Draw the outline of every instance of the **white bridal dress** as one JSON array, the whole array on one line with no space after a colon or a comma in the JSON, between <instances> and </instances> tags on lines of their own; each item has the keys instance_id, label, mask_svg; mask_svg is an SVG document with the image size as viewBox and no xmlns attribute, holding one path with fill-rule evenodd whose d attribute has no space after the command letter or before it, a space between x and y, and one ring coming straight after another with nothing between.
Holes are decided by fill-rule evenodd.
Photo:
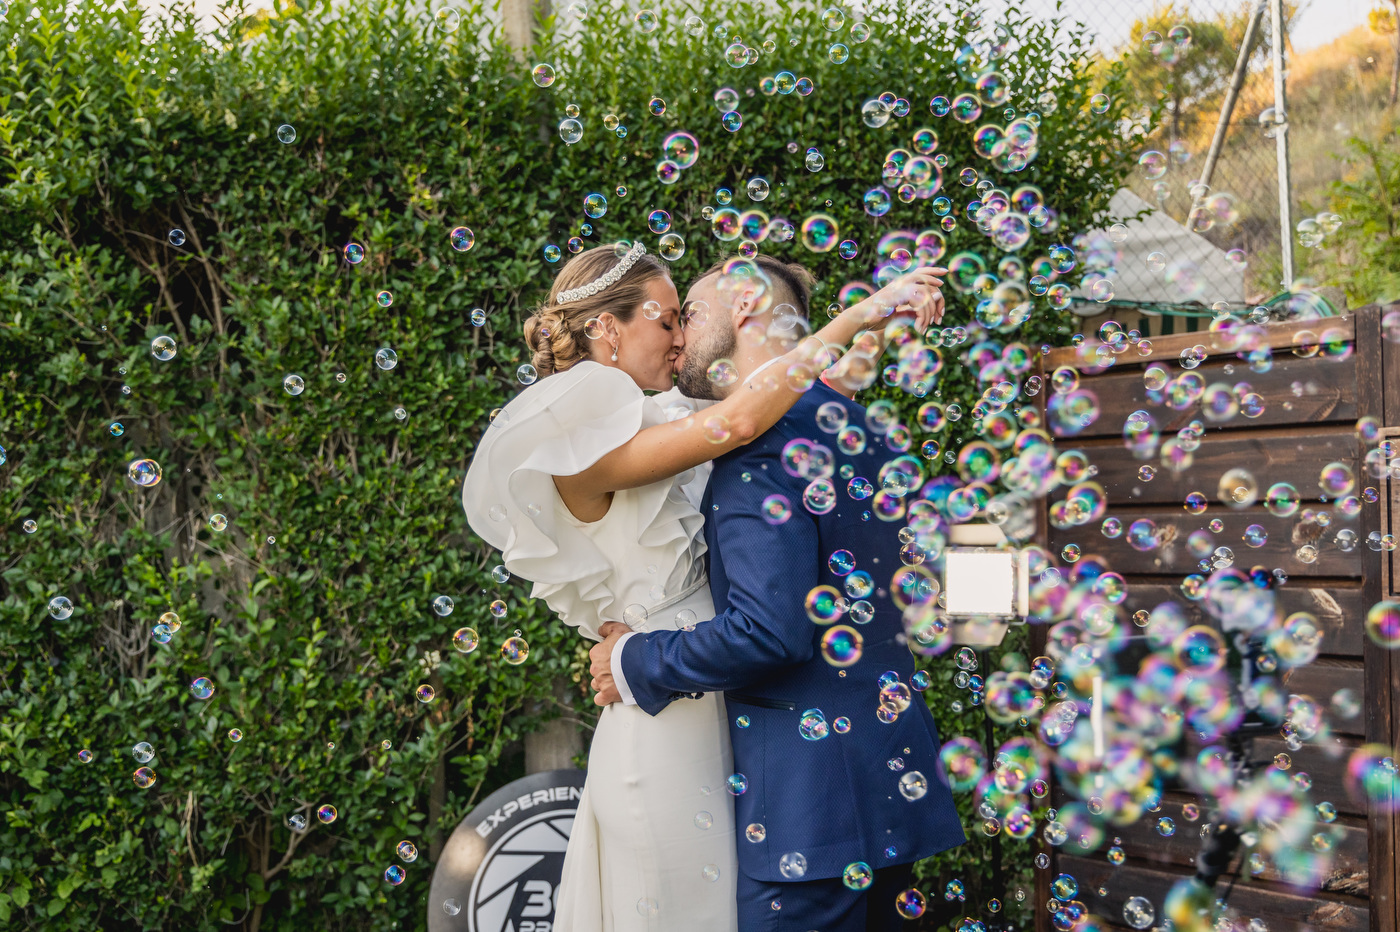
<instances>
[{"instance_id":1,"label":"white bridal dress","mask_svg":"<svg viewBox=\"0 0 1400 932\"><path fill-rule=\"evenodd\" d=\"M508 571L533 583L532 597L544 599L561 620L595 642L605 621L625 621L635 630L652 631L707 623L714 614L706 577L702 518L693 501L695 472L615 494L607 515L593 523L576 520L559 498L551 476L578 474L645 428L669 420L661 404L685 403L675 391L648 398L624 372L587 360L532 384L500 411L478 444L463 490L464 507L473 530L501 553ZM732 761L723 694L706 694L700 699L679 699L656 717L617 702L602 709L591 748L586 783L569 841L556 906L556 932L736 932L736 859L732 801L725 788Z\"/></svg>"}]
</instances>

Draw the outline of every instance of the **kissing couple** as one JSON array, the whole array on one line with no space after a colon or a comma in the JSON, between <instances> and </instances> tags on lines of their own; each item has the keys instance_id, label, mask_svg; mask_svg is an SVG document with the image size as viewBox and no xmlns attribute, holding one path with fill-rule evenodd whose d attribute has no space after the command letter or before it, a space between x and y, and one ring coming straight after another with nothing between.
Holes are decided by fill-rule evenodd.
<instances>
[{"instance_id":1,"label":"kissing couple","mask_svg":"<svg viewBox=\"0 0 1400 932\"><path fill-rule=\"evenodd\" d=\"M601 710L591 745L586 781L567 848L553 926L557 932L851 932L899 928L896 900L910 886L912 863L965 842L939 754L939 734L925 702L908 686L915 669L895 599L902 570L900 524L871 514L870 490L892 453L847 386L869 385L889 337L906 324L920 333L943 317L941 268L918 267L809 333L810 274L769 257L732 258L699 276L681 302L666 265L637 245L591 248L572 257L523 329L539 378L499 411L476 447L462 493L469 524L560 618L591 641L591 685Z\"/></svg>"}]
</instances>

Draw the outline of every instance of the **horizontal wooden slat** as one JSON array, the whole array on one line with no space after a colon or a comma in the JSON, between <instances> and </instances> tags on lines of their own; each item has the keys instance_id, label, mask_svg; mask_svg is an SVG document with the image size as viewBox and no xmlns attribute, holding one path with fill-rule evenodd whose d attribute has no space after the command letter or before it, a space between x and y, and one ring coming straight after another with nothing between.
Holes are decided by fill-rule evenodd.
<instances>
[{"instance_id":1,"label":"horizontal wooden slat","mask_svg":"<svg viewBox=\"0 0 1400 932\"><path fill-rule=\"evenodd\" d=\"M1280 884L1253 881L1236 883L1229 891L1228 904L1246 918L1262 918L1270 932L1366 932L1369 926L1369 911L1366 899L1328 892L1304 893ZM1194 873L1189 867L1153 866L1131 862L1116 867L1103 859L1089 859L1060 855L1050 870L1071 874L1078 879L1082 899L1094 914L1122 923L1122 906L1130 896L1143 896L1153 903L1159 922L1163 917L1163 901L1176 880ZM1107 894L1101 898L1096 892L1101 886ZM1223 883L1217 890L1221 895L1226 891Z\"/></svg>"},{"instance_id":2,"label":"horizontal wooden slat","mask_svg":"<svg viewBox=\"0 0 1400 932\"><path fill-rule=\"evenodd\" d=\"M1105 438L1076 445L1099 471L1094 479L1105 489L1110 509L1122 503L1182 505L1187 494L1198 490L1211 501L1207 514L1226 508L1215 499L1220 477L1229 470L1241 466L1250 470L1260 486L1261 496L1273 483L1292 483L1303 500L1317 502L1322 494L1318 481L1323 468L1337 460L1349 465L1360 479L1362 448L1350 424L1340 425L1311 425L1303 432L1295 426L1253 431L1208 431L1193 456L1192 466L1178 473L1163 467L1158 456L1146 461L1135 458L1119 438ZM1149 481L1139 478L1139 467L1150 464L1157 472ZM1064 498L1065 488L1051 499Z\"/></svg>"},{"instance_id":3,"label":"horizontal wooden slat","mask_svg":"<svg viewBox=\"0 0 1400 932\"><path fill-rule=\"evenodd\" d=\"M1343 553L1332 541L1336 526L1324 530L1314 525L1308 527L1325 535L1316 541L1317 559L1311 564L1301 562L1295 555L1294 535L1306 533L1295 518L1276 518L1260 506L1237 510L1222 507L1194 517L1180 508L1111 506L1108 513L1122 519L1125 533L1116 539L1104 538L1097 524L1061 529L1050 527L1048 547L1053 554L1060 554L1067 543L1079 544L1083 557L1094 553L1106 559L1111 570L1123 574L1185 574L1198 572L1198 558L1191 555L1186 545L1189 534L1206 528L1217 517L1224 523L1220 534L1209 534L1214 547L1227 546L1234 552L1235 565L1247 570L1255 564L1269 568L1281 567L1292 579L1313 576L1353 577L1362 575L1368 562L1357 553ZM1128 526L1140 517L1155 521L1160 545L1151 551L1138 551L1128 545ZM1251 548L1242 541L1244 531L1250 524L1260 524L1269 536L1263 547Z\"/></svg>"},{"instance_id":4,"label":"horizontal wooden slat","mask_svg":"<svg viewBox=\"0 0 1400 932\"><path fill-rule=\"evenodd\" d=\"M1281 753L1287 753L1291 761L1289 773L1307 773L1312 781L1310 797L1315 803L1331 802L1340 814L1359 816L1366 815L1366 802L1352 795L1346 784L1347 764L1352 753L1364 743L1363 739L1352 736L1332 735L1321 740L1313 739L1296 750L1289 750L1284 740L1275 734L1253 739L1250 760L1261 766L1270 764ZM1201 749L1199 742L1192 737L1187 740L1183 760L1194 760Z\"/></svg>"},{"instance_id":5,"label":"horizontal wooden slat","mask_svg":"<svg viewBox=\"0 0 1400 932\"><path fill-rule=\"evenodd\" d=\"M1115 838L1127 857L1132 860L1194 869L1195 860L1201 849L1201 827L1210 820L1208 802L1192 794L1180 792L1164 793L1159 813L1147 815L1128 826L1105 825L1105 843L1093 853L1075 851L1075 855L1092 858L1103 857ZM1364 819L1350 816L1339 816L1333 826L1340 837L1335 841L1331 871L1322 889L1358 896L1365 896L1368 866L1367 827ZM1156 832L1156 819L1162 815L1172 818L1176 826L1174 835L1165 837ZM1258 879L1282 882L1280 873L1271 862ZM1186 819L1182 811L1187 804L1196 805L1200 813L1195 821ZM1072 799L1058 786L1052 797L1058 807Z\"/></svg>"},{"instance_id":6,"label":"horizontal wooden slat","mask_svg":"<svg viewBox=\"0 0 1400 932\"><path fill-rule=\"evenodd\" d=\"M1317 619L1323 637L1318 649L1321 654L1360 658L1365 640L1361 620L1371 605L1365 591L1352 581L1343 586L1336 581L1325 581L1321 587L1308 587L1295 580L1275 590L1276 606L1282 618L1297 612L1308 612ZM1130 616L1141 608L1150 611L1162 602L1173 601L1181 605L1192 624L1211 624L1211 620L1201 608L1201 603L1186 599L1180 591L1179 578L1171 581L1142 580L1136 577L1127 577L1127 596L1122 606Z\"/></svg>"},{"instance_id":7,"label":"horizontal wooden slat","mask_svg":"<svg viewBox=\"0 0 1400 932\"><path fill-rule=\"evenodd\" d=\"M1359 704L1363 699L1368 685L1364 664L1359 660L1325 657L1320 657L1309 664L1284 672L1280 679L1289 693L1309 695L1328 710L1327 720L1334 734L1362 737L1365 733L1364 716L1360 713L1350 718L1343 718L1331 710L1331 699L1339 690L1347 689L1353 692Z\"/></svg>"},{"instance_id":8,"label":"horizontal wooden slat","mask_svg":"<svg viewBox=\"0 0 1400 932\"><path fill-rule=\"evenodd\" d=\"M1212 331L1197 331L1151 338L1152 354L1144 360L1133 347L1117 358L1121 363L1127 361L1176 361L1183 350L1202 344L1210 355L1235 355L1239 345L1236 337ZM1314 343L1323 330L1337 328L1344 331L1349 343L1354 335L1355 318L1353 313L1320 320L1274 323L1263 325L1268 343L1278 353L1290 352L1292 347L1301 345L1300 334L1312 333ZM1092 362L1101 342L1094 338L1088 338L1081 347L1058 347L1042 358L1046 371L1065 365L1081 366Z\"/></svg>"},{"instance_id":9,"label":"horizontal wooden slat","mask_svg":"<svg viewBox=\"0 0 1400 932\"><path fill-rule=\"evenodd\" d=\"M1289 355L1276 358L1270 371L1256 374L1240 362L1210 361L1193 370L1204 379L1206 386L1219 381L1231 385L1244 381L1267 400L1261 416L1251 419L1240 415L1218 426L1241 428L1295 425L1328 422L1354 423L1357 418L1355 367L1352 359L1336 360L1303 359ZM1149 405L1142 369L1119 370L1115 368L1102 374L1082 376L1080 388L1092 390L1098 399L1099 414L1096 420L1073 437L1065 436L1057 442L1062 449L1073 445L1075 438L1121 436L1128 416L1138 409L1149 411L1165 437L1197 419L1210 425L1202 413L1200 400L1180 412L1163 404ZM1173 376L1183 370L1173 365L1167 369Z\"/></svg>"}]
</instances>

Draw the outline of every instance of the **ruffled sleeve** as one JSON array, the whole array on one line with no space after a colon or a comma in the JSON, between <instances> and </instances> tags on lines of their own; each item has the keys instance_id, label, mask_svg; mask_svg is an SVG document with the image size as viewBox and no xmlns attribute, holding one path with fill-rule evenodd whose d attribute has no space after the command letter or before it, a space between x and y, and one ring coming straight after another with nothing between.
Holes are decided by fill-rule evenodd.
<instances>
[{"instance_id":1,"label":"ruffled sleeve","mask_svg":"<svg viewBox=\"0 0 1400 932\"><path fill-rule=\"evenodd\" d=\"M644 427L667 420L661 409L624 372L589 361L542 379L511 401L488 427L476 449L463 488L463 503L471 529L500 552L509 572L533 583L532 597L545 599L566 623L577 626L595 640L601 621L620 620L622 610L610 586L615 568L612 560L589 534L568 517L551 477L578 474L635 436ZM705 546L699 538L703 520L671 479L615 494L605 521L620 539L642 546L667 548L675 565L688 564Z\"/></svg>"}]
</instances>

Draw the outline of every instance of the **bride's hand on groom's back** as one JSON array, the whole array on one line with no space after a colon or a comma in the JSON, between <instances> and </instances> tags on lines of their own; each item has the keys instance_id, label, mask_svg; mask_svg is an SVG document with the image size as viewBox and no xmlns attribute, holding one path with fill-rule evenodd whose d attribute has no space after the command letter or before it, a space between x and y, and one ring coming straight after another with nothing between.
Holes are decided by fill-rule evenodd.
<instances>
[{"instance_id":1,"label":"bride's hand on groom's back","mask_svg":"<svg viewBox=\"0 0 1400 932\"><path fill-rule=\"evenodd\" d=\"M599 632L604 639L590 649L590 670L591 678L590 687L595 693L594 701L596 705L603 706L620 701L621 697L612 674L612 653L618 641L631 630L628 626L619 622L609 621L602 625Z\"/></svg>"}]
</instances>

